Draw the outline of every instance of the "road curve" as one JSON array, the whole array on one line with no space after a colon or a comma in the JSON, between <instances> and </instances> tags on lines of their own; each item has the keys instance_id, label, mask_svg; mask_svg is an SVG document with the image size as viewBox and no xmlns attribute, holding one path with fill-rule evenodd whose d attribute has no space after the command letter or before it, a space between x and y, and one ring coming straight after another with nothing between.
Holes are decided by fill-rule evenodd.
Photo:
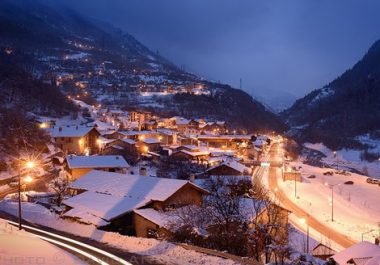
<instances>
[{"instance_id":1,"label":"road curve","mask_svg":"<svg viewBox=\"0 0 380 265\"><path fill-rule=\"evenodd\" d=\"M306 216L308 216L308 223L311 228L317 231L321 234L327 238L329 238L341 246L347 248L358 242L338 232L324 224L319 221L301 208L290 200L280 188L277 182L277 172L276 168L272 167L269 170L268 180L269 188L276 196L279 201L283 207L291 211L295 215L299 218ZM276 144L271 148L270 154L271 158L273 155L273 147L276 147Z\"/></svg>"},{"instance_id":2,"label":"road curve","mask_svg":"<svg viewBox=\"0 0 380 265\"><path fill-rule=\"evenodd\" d=\"M74 254L84 261L90 264L113 265L129 265L133 264L144 265L160 265L160 263L151 261L152 260L145 256L127 252L122 250L94 240L77 236L50 228L30 223L23 220L23 227L24 230L37 236L38 237ZM0 210L0 218L7 220L11 224L17 226L16 220L17 218Z\"/></svg>"}]
</instances>

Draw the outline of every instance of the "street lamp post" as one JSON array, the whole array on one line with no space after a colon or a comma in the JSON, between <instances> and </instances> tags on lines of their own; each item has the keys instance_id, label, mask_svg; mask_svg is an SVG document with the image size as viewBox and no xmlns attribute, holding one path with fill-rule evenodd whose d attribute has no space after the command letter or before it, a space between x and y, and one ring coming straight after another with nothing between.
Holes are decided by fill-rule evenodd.
<instances>
[{"instance_id":1,"label":"street lamp post","mask_svg":"<svg viewBox=\"0 0 380 265\"><path fill-rule=\"evenodd\" d=\"M331 184L325 183L325 186L327 186L331 187L331 220L333 223L334 219L334 188L335 186L339 186L340 184L341 183L337 184Z\"/></svg>"},{"instance_id":2,"label":"street lamp post","mask_svg":"<svg viewBox=\"0 0 380 265\"><path fill-rule=\"evenodd\" d=\"M22 228L22 218L21 199L21 171L20 169L18 176L18 227L20 231ZM30 170L32 170L35 166L35 162L33 161L28 161L25 163L25 167ZM25 181L29 182L32 180L31 177L26 177Z\"/></svg>"},{"instance_id":3,"label":"street lamp post","mask_svg":"<svg viewBox=\"0 0 380 265\"><path fill-rule=\"evenodd\" d=\"M309 231L309 224L307 219L305 218L301 218L300 221L302 224L306 224L307 226L307 253L309 253L309 238L310 240Z\"/></svg>"}]
</instances>

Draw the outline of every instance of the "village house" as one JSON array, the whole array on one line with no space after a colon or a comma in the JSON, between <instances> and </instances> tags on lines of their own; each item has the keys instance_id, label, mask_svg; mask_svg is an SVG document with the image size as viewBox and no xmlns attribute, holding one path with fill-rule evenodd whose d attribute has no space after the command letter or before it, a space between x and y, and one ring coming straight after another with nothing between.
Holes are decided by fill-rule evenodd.
<instances>
[{"instance_id":1,"label":"village house","mask_svg":"<svg viewBox=\"0 0 380 265\"><path fill-rule=\"evenodd\" d=\"M78 126L56 126L51 129L51 135L54 140L56 144L61 150L67 154L96 154L99 150L99 138L100 134L94 127Z\"/></svg>"},{"instance_id":2,"label":"village house","mask_svg":"<svg viewBox=\"0 0 380 265\"><path fill-rule=\"evenodd\" d=\"M247 167L244 165L234 160L226 160L221 163L210 168L206 170L206 174L210 176L236 176L251 175L252 173L252 169Z\"/></svg>"},{"instance_id":3,"label":"village house","mask_svg":"<svg viewBox=\"0 0 380 265\"><path fill-rule=\"evenodd\" d=\"M144 154L142 153L154 152L156 153L160 151L160 142L158 139L154 138L143 138L142 140L136 143L136 146L139 153Z\"/></svg>"},{"instance_id":4,"label":"village house","mask_svg":"<svg viewBox=\"0 0 380 265\"><path fill-rule=\"evenodd\" d=\"M222 135L228 132L227 126L225 122L223 121L219 121L217 122L209 122L201 126L201 132L205 134L213 134Z\"/></svg>"},{"instance_id":5,"label":"village house","mask_svg":"<svg viewBox=\"0 0 380 265\"><path fill-rule=\"evenodd\" d=\"M135 141L131 139L126 138L122 139L118 139L114 141L113 141L106 146L102 152L102 154L115 155L121 155L125 158L127 159L136 160L138 156L138 150L136 145L136 141Z\"/></svg>"},{"instance_id":6,"label":"village house","mask_svg":"<svg viewBox=\"0 0 380 265\"><path fill-rule=\"evenodd\" d=\"M375 241L375 244L365 241L360 242L355 244L340 252L339 252L331 257L339 264L365 265L368 264L380 264L380 250L379 241L378 237Z\"/></svg>"},{"instance_id":7,"label":"village house","mask_svg":"<svg viewBox=\"0 0 380 265\"><path fill-rule=\"evenodd\" d=\"M231 148L235 149L240 147L243 148L247 148L249 145L251 139L251 135L198 135L198 140L204 143L208 146L210 147L221 148Z\"/></svg>"},{"instance_id":8,"label":"village house","mask_svg":"<svg viewBox=\"0 0 380 265\"><path fill-rule=\"evenodd\" d=\"M158 135L158 137L162 145L176 145L177 143L177 132L174 131L169 129L157 129Z\"/></svg>"},{"instance_id":9,"label":"village house","mask_svg":"<svg viewBox=\"0 0 380 265\"><path fill-rule=\"evenodd\" d=\"M326 260L331 257L335 254L336 254L336 251L332 249L332 248L321 243L319 243L313 248L311 252L312 256L313 256L320 259L325 260Z\"/></svg>"},{"instance_id":10,"label":"village house","mask_svg":"<svg viewBox=\"0 0 380 265\"><path fill-rule=\"evenodd\" d=\"M87 173L94 169L106 171L111 172L121 172L125 173L129 167L129 165L126 161L122 156L106 155L84 156L80 156L70 155L65 158L65 167L66 171L70 174L70 180L74 180L78 179Z\"/></svg>"},{"instance_id":11,"label":"village house","mask_svg":"<svg viewBox=\"0 0 380 265\"><path fill-rule=\"evenodd\" d=\"M196 162L199 163L204 164L206 160L207 160L210 154L210 153L207 149L198 147L194 145L186 145L178 147L176 151L172 153L171 157L174 158L179 159L183 159Z\"/></svg>"},{"instance_id":12,"label":"village house","mask_svg":"<svg viewBox=\"0 0 380 265\"><path fill-rule=\"evenodd\" d=\"M182 180L123 174L95 170L88 173L76 181L72 183L70 191L73 196L62 203L68 208L63 216L84 223L93 224L105 230L118 232L122 234L134 235L142 237L150 237L158 232L159 225L134 212L134 210L145 209L150 209L163 212L187 205L201 205L203 195L207 194L207 191L196 185L190 182Z\"/></svg>"}]
</instances>

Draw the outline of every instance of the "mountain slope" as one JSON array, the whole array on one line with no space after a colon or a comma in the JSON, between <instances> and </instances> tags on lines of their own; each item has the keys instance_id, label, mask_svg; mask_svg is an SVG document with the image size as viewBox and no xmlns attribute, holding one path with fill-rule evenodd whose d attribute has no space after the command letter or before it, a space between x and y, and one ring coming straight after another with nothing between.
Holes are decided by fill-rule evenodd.
<instances>
[{"instance_id":1,"label":"mountain slope","mask_svg":"<svg viewBox=\"0 0 380 265\"><path fill-rule=\"evenodd\" d=\"M378 137L380 125L380 41L376 41L361 60L339 77L324 87L313 91L303 98L296 101L292 107L280 114L292 128L292 134L304 141L319 142L321 141L332 147L337 147L350 146L354 147L360 145L356 140L356 136L370 133L374 138Z\"/></svg>"},{"instance_id":2,"label":"mountain slope","mask_svg":"<svg viewBox=\"0 0 380 265\"><path fill-rule=\"evenodd\" d=\"M70 97L76 97L92 103L139 109L171 115L181 114L190 118L194 116L226 121L242 129L259 131L270 130L283 131L286 127L283 122L260 103L244 92L223 84L213 83L181 70L161 56L151 51L130 35L108 24L88 19L71 10L39 4L38 1L5 1L0 2L0 48L4 50L10 48L13 52L10 56L21 52L31 60L20 61L18 66L36 79L55 82L62 93ZM78 87L78 83L86 83L86 90ZM151 93L155 96L144 97L145 93ZM202 88L200 93L194 92L198 87Z\"/></svg>"}]
</instances>

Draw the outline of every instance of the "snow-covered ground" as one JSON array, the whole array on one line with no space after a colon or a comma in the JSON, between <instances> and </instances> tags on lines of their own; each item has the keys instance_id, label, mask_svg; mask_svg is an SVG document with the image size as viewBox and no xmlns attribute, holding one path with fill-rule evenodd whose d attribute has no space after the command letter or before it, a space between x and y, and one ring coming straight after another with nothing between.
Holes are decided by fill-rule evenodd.
<instances>
[{"instance_id":1,"label":"snow-covered ground","mask_svg":"<svg viewBox=\"0 0 380 265\"><path fill-rule=\"evenodd\" d=\"M16 227L9 225L6 220L0 219L0 264L6 265L17 264L21 265L26 264L87 264L78 258L51 244L40 239L34 235L23 230L19 231Z\"/></svg>"},{"instance_id":2,"label":"snow-covered ground","mask_svg":"<svg viewBox=\"0 0 380 265\"><path fill-rule=\"evenodd\" d=\"M171 243L154 239L141 238L124 236L117 233L101 231L90 225L85 225L61 219L55 214L40 205L29 203L23 203L23 216L26 220L59 230L89 238L102 242L129 252L145 256L150 256L148 258L164 264L179 264L183 265L190 264L210 264L229 265L236 264L234 261L216 257L189 250ZM9 201L0 201L0 210L5 211L17 216L17 203Z\"/></svg>"},{"instance_id":3,"label":"snow-covered ground","mask_svg":"<svg viewBox=\"0 0 380 265\"><path fill-rule=\"evenodd\" d=\"M278 174L278 180L279 186L287 194L290 199L311 215L316 218L321 222L350 237L358 241L361 241L362 234L374 229L374 231L364 235L364 239L373 242L375 237L379 234L380 210L379 200L380 188L378 185L370 184L366 183L366 177L361 175L351 173L349 176L345 175L335 174L332 176L326 176L322 173L332 170L327 168L320 168L307 165L300 162L292 162L290 166L300 167L303 179L302 183L297 183L297 199L294 195L294 182L290 181L283 182L280 174ZM334 222L331 221L331 196L332 192L330 185L334 185ZM353 185L342 184L347 181L354 181ZM315 178L309 179L309 175L315 175Z\"/></svg>"},{"instance_id":4,"label":"snow-covered ground","mask_svg":"<svg viewBox=\"0 0 380 265\"><path fill-rule=\"evenodd\" d=\"M368 171L369 176L380 179L380 161L369 162L361 159L361 154L364 152L359 150L346 149L338 150L334 156L334 150L331 150L321 143L316 144L306 143L304 147L322 152L326 157L322 159L322 162L334 168L345 169L353 168L361 172ZM380 143L376 141L371 140L365 136L361 136L360 139L361 142L369 144L374 147L369 151L376 152L380 152Z\"/></svg>"}]
</instances>

